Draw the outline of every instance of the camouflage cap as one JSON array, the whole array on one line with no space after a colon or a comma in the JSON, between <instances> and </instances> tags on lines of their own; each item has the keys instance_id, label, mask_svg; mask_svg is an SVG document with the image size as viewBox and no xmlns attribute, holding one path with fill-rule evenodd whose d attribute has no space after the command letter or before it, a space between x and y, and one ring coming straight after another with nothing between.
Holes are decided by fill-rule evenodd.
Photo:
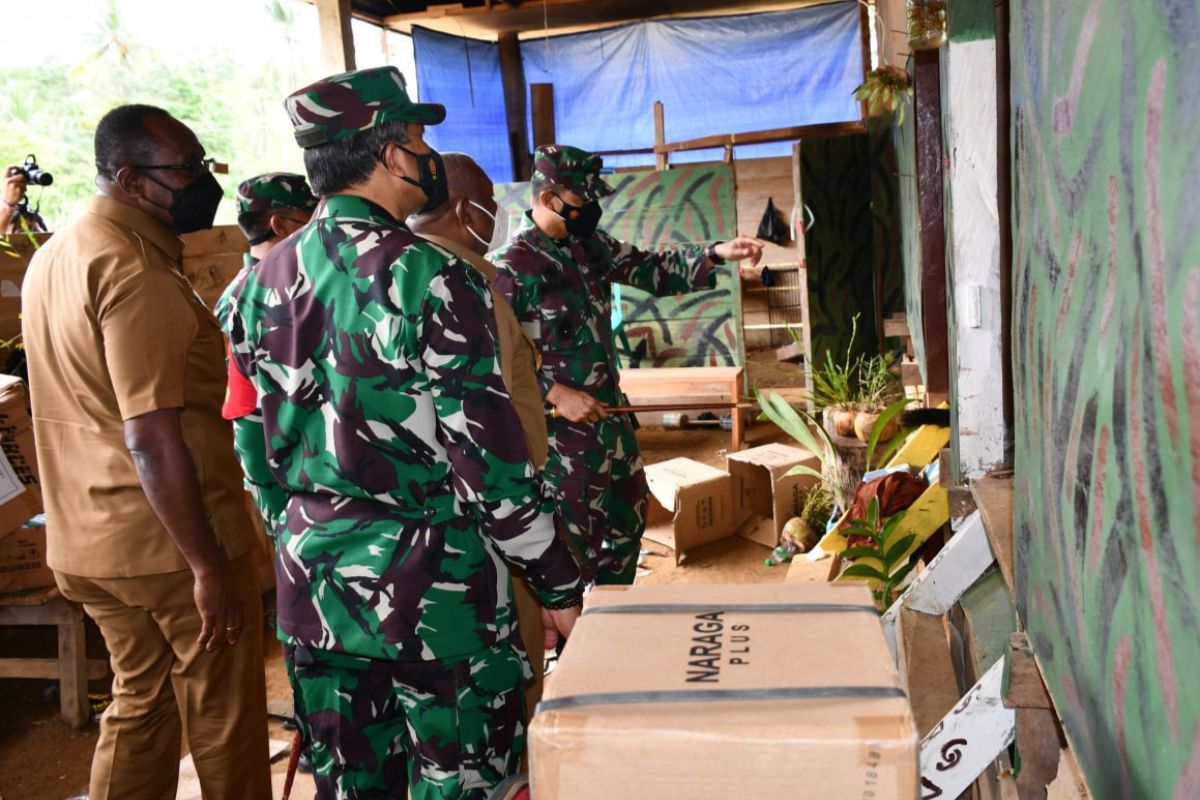
<instances>
[{"instance_id":1,"label":"camouflage cap","mask_svg":"<svg viewBox=\"0 0 1200 800\"><path fill-rule=\"evenodd\" d=\"M327 77L293 93L285 99L285 107L292 121L296 141L304 149L345 138L390 121L403 121L426 125L441 123L445 118L445 106L412 102L407 93L404 77L396 67L387 66L343 73Z\"/></svg>"},{"instance_id":2,"label":"camouflage cap","mask_svg":"<svg viewBox=\"0 0 1200 800\"><path fill-rule=\"evenodd\" d=\"M599 176L603 160L598 156L578 148L555 144L538 147L534 153L533 180L544 180L577 194L590 201L612 194L614 190Z\"/></svg>"},{"instance_id":3,"label":"camouflage cap","mask_svg":"<svg viewBox=\"0 0 1200 800\"><path fill-rule=\"evenodd\" d=\"M278 172L259 175L248 179L239 184L236 195L239 219L244 215L279 208L289 208L311 213L317 205L317 200L303 175L291 173Z\"/></svg>"}]
</instances>

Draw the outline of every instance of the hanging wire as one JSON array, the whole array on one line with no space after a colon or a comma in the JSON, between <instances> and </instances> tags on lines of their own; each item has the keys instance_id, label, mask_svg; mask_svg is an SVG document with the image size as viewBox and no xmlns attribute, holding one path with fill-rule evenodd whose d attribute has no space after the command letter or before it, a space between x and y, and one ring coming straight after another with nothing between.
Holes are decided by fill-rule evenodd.
<instances>
[{"instance_id":1,"label":"hanging wire","mask_svg":"<svg viewBox=\"0 0 1200 800\"><path fill-rule=\"evenodd\" d=\"M473 76L470 53L469 40L460 21L459 20L458 25L464 46L468 78L468 84L471 103L471 107L475 108L475 99L473 83Z\"/></svg>"},{"instance_id":2,"label":"hanging wire","mask_svg":"<svg viewBox=\"0 0 1200 800\"><path fill-rule=\"evenodd\" d=\"M542 0L543 12L543 26L544 30L543 45L543 70L547 75L549 74L548 65L549 33L547 0Z\"/></svg>"}]
</instances>

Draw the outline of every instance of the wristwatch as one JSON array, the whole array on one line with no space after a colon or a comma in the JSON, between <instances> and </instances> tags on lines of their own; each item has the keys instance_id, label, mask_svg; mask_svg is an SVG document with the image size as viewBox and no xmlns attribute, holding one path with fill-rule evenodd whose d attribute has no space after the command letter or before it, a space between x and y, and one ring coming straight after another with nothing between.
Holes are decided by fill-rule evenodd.
<instances>
[{"instance_id":1,"label":"wristwatch","mask_svg":"<svg viewBox=\"0 0 1200 800\"><path fill-rule=\"evenodd\" d=\"M727 262L726 260L717 254L716 248L722 242L714 242L706 248L705 253L709 261L714 265L721 265Z\"/></svg>"}]
</instances>

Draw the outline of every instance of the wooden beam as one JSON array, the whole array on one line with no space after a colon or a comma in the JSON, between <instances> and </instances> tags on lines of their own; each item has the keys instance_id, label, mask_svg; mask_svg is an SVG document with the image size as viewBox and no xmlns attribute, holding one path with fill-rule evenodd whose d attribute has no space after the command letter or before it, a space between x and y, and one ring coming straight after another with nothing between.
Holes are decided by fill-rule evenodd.
<instances>
[{"instance_id":1,"label":"wooden beam","mask_svg":"<svg viewBox=\"0 0 1200 800\"><path fill-rule=\"evenodd\" d=\"M665 150L660 150L666 146L665 135L665 130L664 107L661 101L656 101L653 108L655 131L655 142L654 151L656 155L656 170L661 171L667 169L669 158Z\"/></svg>"},{"instance_id":2,"label":"wooden beam","mask_svg":"<svg viewBox=\"0 0 1200 800\"><path fill-rule=\"evenodd\" d=\"M60 660L55 658L2 658L0 662L0 678L60 680ZM100 680L108 675L108 662L101 659L87 659L84 671L87 680Z\"/></svg>"},{"instance_id":3,"label":"wooden beam","mask_svg":"<svg viewBox=\"0 0 1200 800\"><path fill-rule=\"evenodd\" d=\"M920 223L921 277L921 300L925 356L926 404L933 407L949 398L949 363L943 183L942 110L941 100L939 54L937 50L921 50L914 53L915 73L915 110L918 211Z\"/></svg>"},{"instance_id":4,"label":"wooden beam","mask_svg":"<svg viewBox=\"0 0 1200 800\"><path fill-rule=\"evenodd\" d=\"M544 145L554 144L556 140L554 94L554 88L552 83L532 83L530 87L530 100L532 111L533 144L534 148Z\"/></svg>"},{"instance_id":5,"label":"wooden beam","mask_svg":"<svg viewBox=\"0 0 1200 800\"><path fill-rule=\"evenodd\" d=\"M863 81L865 82L867 74L871 70L872 66L870 43L870 25L868 9L866 3L859 3L859 20L860 38L863 66ZM868 110L866 100L859 103L861 119L866 123L868 117Z\"/></svg>"},{"instance_id":6,"label":"wooden beam","mask_svg":"<svg viewBox=\"0 0 1200 800\"><path fill-rule=\"evenodd\" d=\"M351 5L351 0L316 0L323 58L330 73L339 73L356 69L355 50L353 41Z\"/></svg>"},{"instance_id":7,"label":"wooden beam","mask_svg":"<svg viewBox=\"0 0 1200 800\"><path fill-rule=\"evenodd\" d=\"M505 33L498 38L499 55L513 173L513 181L527 181L531 178L532 162L526 120L526 104L525 79L519 41L515 33Z\"/></svg>"},{"instance_id":8,"label":"wooden beam","mask_svg":"<svg viewBox=\"0 0 1200 800\"><path fill-rule=\"evenodd\" d=\"M657 153L668 153L701 149L720 148L732 145L742 145L838 136L865 132L866 126L860 121L854 121L789 127L742 133L713 135L664 144L655 148Z\"/></svg>"}]
</instances>

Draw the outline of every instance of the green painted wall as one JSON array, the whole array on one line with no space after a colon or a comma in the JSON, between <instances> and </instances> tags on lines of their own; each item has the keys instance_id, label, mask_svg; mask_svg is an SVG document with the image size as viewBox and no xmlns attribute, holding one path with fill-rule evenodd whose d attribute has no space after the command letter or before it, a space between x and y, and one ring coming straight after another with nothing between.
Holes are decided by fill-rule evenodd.
<instances>
[{"instance_id":1,"label":"green painted wall","mask_svg":"<svg viewBox=\"0 0 1200 800\"><path fill-rule=\"evenodd\" d=\"M952 42L963 42L984 39L995 39L996 0L951 0L947 4L947 34Z\"/></svg>"},{"instance_id":2,"label":"green painted wall","mask_svg":"<svg viewBox=\"0 0 1200 800\"><path fill-rule=\"evenodd\" d=\"M1072 743L1097 798L1200 798L1200 446L1200 50L1200 2L1193 0L1013 0L1011 30L1014 121L1014 362L1016 445L1015 525L1019 609Z\"/></svg>"},{"instance_id":3,"label":"green painted wall","mask_svg":"<svg viewBox=\"0 0 1200 800\"><path fill-rule=\"evenodd\" d=\"M605 176L616 192L601 202L606 212L600 226L619 239L647 249L731 239L737 235L733 172L729 165L723 164L621 173ZM717 288L662 299L628 287L621 287L624 328L632 353L622 353L624 367L732 366L745 364L741 329L740 280L735 263L719 267ZM529 183L496 184L496 200L509 215L513 231L529 205Z\"/></svg>"}]
</instances>

